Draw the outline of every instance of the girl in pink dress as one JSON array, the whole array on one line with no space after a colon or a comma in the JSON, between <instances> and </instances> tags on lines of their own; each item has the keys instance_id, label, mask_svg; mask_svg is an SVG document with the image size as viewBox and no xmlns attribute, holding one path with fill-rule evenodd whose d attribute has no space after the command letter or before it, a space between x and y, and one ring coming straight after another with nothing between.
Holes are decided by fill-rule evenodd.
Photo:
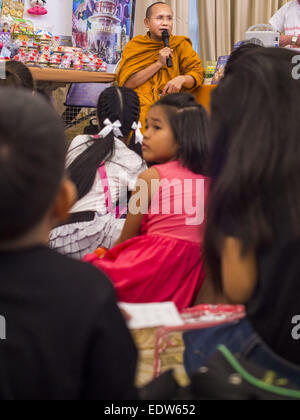
<instances>
[{"instance_id":1,"label":"girl in pink dress","mask_svg":"<svg viewBox=\"0 0 300 420\"><path fill-rule=\"evenodd\" d=\"M110 277L115 286L120 301L131 303L144 303L173 301L180 311L192 305L198 294L205 277L201 249L203 240L205 216L205 199L208 191L209 181L203 174L203 170L206 156L208 124L205 110L195 100L192 94L183 93L166 96L154 105L149 112L143 146L143 157L148 162L156 162L155 166L143 172L139 177L136 188L130 201L129 210L122 234L115 247L106 253L101 260L95 254L86 256L85 260L102 270Z\"/></svg>"}]
</instances>

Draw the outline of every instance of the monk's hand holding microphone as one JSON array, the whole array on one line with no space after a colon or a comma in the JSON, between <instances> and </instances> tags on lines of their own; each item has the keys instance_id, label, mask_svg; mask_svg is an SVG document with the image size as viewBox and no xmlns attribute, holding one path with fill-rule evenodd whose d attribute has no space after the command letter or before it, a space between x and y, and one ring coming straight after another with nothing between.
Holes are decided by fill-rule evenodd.
<instances>
[{"instance_id":1,"label":"monk's hand holding microphone","mask_svg":"<svg viewBox=\"0 0 300 420\"><path fill-rule=\"evenodd\" d=\"M159 51L159 56L158 61L161 65L162 67L166 65L167 64L167 60L173 55L173 50L168 47L166 47Z\"/></svg>"},{"instance_id":2,"label":"monk's hand holding microphone","mask_svg":"<svg viewBox=\"0 0 300 420\"><path fill-rule=\"evenodd\" d=\"M163 65L167 65L168 69L169 68L173 67L173 50L170 49L169 36L168 30L164 30L162 33L162 37L165 47L164 49L160 51L159 55L159 59ZM162 92L162 96L166 95L167 94L179 93L181 90L185 82L185 77L183 76L178 76L167 83Z\"/></svg>"}]
</instances>

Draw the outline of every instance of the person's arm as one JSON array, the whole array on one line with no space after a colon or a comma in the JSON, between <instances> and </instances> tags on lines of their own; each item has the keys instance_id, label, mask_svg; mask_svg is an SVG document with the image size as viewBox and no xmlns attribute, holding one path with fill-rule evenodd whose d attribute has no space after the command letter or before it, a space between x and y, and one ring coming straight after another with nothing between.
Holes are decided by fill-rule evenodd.
<instances>
[{"instance_id":1,"label":"person's arm","mask_svg":"<svg viewBox=\"0 0 300 420\"><path fill-rule=\"evenodd\" d=\"M159 53L159 57L158 61L152 64L148 67L134 74L127 79L124 86L128 88L135 89L147 82L154 75L163 67L166 65L167 59L171 56L172 58L172 50L169 48L163 48Z\"/></svg>"},{"instance_id":2,"label":"person's arm","mask_svg":"<svg viewBox=\"0 0 300 420\"><path fill-rule=\"evenodd\" d=\"M177 93L179 93L182 89L183 88L187 89L191 89L195 86L196 82L193 76L187 75L183 76L178 76L167 83L165 87L162 92L162 95Z\"/></svg>"},{"instance_id":3,"label":"person's arm","mask_svg":"<svg viewBox=\"0 0 300 420\"><path fill-rule=\"evenodd\" d=\"M300 48L300 38L298 37L296 44L297 45L293 45L292 42L292 38L295 36L286 35L282 35L280 38L280 47L292 46L296 48Z\"/></svg>"},{"instance_id":4,"label":"person's arm","mask_svg":"<svg viewBox=\"0 0 300 420\"><path fill-rule=\"evenodd\" d=\"M151 202L152 194L156 192L152 190L152 182L155 181L159 184L160 178L158 171L154 168L151 168L139 175L136 188L131 197L129 204L128 214L121 235L119 239L115 244L115 246L120 244L134 237L139 236L141 227L142 221L144 217L148 212Z\"/></svg>"},{"instance_id":5,"label":"person's arm","mask_svg":"<svg viewBox=\"0 0 300 420\"><path fill-rule=\"evenodd\" d=\"M257 268L256 259L254 251L250 251L243 255L242 252L242 244L238 239L230 237L225 237L222 255L222 275L224 292L229 301L235 304L246 304L252 296L256 286L257 280Z\"/></svg>"},{"instance_id":6,"label":"person's arm","mask_svg":"<svg viewBox=\"0 0 300 420\"><path fill-rule=\"evenodd\" d=\"M204 70L202 66L202 63L197 53L193 49L191 43L185 40L180 46L178 52L180 59L180 73L182 74L176 77L167 83L163 90L163 94L167 94L176 93L180 92L183 88L187 90L193 90L202 85L204 78Z\"/></svg>"}]
</instances>

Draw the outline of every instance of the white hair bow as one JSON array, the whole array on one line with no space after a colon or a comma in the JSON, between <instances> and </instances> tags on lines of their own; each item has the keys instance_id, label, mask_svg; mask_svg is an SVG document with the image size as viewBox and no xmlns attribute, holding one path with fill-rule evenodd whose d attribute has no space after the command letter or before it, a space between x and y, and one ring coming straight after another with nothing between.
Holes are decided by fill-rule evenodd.
<instances>
[{"instance_id":1,"label":"white hair bow","mask_svg":"<svg viewBox=\"0 0 300 420\"><path fill-rule=\"evenodd\" d=\"M135 132L135 135L136 139L135 143L138 144L138 143L141 144L143 143L143 135L141 131L142 126L141 123L141 122L136 123L135 121L132 126L132 130L136 131Z\"/></svg>"},{"instance_id":2,"label":"white hair bow","mask_svg":"<svg viewBox=\"0 0 300 420\"><path fill-rule=\"evenodd\" d=\"M99 134L100 137L104 138L106 137L113 131L115 137L120 138L118 137L123 137L123 135L120 129L122 126L121 122L118 120L113 123L108 119L107 118L104 122L105 127L103 128Z\"/></svg>"}]
</instances>

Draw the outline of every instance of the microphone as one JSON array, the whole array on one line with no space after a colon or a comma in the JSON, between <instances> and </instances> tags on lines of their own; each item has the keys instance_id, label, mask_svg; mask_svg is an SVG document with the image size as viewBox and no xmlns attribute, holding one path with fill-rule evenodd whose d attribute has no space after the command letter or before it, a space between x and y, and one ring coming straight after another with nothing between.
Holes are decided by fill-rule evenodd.
<instances>
[{"instance_id":1,"label":"microphone","mask_svg":"<svg viewBox=\"0 0 300 420\"><path fill-rule=\"evenodd\" d=\"M170 47L169 40L169 34L167 30L163 30L162 35L163 42L165 47ZM173 63L171 55L167 60L167 67L169 68L173 67Z\"/></svg>"}]
</instances>

